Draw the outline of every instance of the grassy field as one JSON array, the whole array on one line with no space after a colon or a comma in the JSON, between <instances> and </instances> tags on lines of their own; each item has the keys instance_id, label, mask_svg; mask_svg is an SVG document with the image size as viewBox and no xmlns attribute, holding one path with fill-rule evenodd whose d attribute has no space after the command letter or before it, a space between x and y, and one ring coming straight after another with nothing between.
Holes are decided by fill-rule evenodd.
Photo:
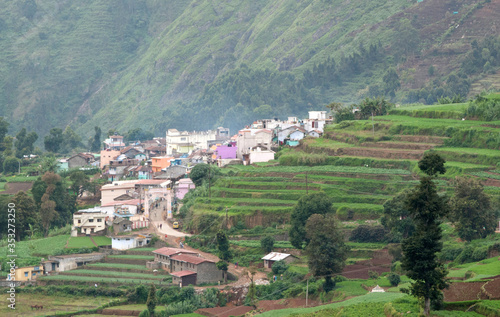
<instances>
[{"instance_id":1,"label":"grassy field","mask_svg":"<svg viewBox=\"0 0 500 317\"><path fill-rule=\"evenodd\" d=\"M129 284L127 283L136 284L149 284L151 283L156 284L160 284L162 283L161 279L151 280L146 280L138 278L121 278L99 277L82 276L72 275L55 275L51 276L43 276L38 279L50 281L52 280L61 281L88 282L107 283L112 283ZM162 282L165 284L166 282Z\"/></svg>"},{"instance_id":2,"label":"grassy field","mask_svg":"<svg viewBox=\"0 0 500 317\"><path fill-rule=\"evenodd\" d=\"M95 275L109 277L133 278L157 279L162 279L166 277L166 275L156 275L144 273L136 273L126 272L114 271L96 270L78 269L76 270L66 271L62 274L67 275L77 275L86 276Z\"/></svg>"},{"instance_id":3,"label":"grassy field","mask_svg":"<svg viewBox=\"0 0 500 317\"><path fill-rule=\"evenodd\" d=\"M95 247L94 243L91 241L89 237L70 237L68 243L67 247L70 248L91 248Z\"/></svg>"},{"instance_id":4,"label":"grassy field","mask_svg":"<svg viewBox=\"0 0 500 317\"><path fill-rule=\"evenodd\" d=\"M97 237L93 237L93 239L98 246L111 245L111 238L104 236L95 236Z\"/></svg>"},{"instance_id":5,"label":"grassy field","mask_svg":"<svg viewBox=\"0 0 500 317\"><path fill-rule=\"evenodd\" d=\"M16 249L18 257L41 256L47 256L53 254L55 251L64 249L70 235L61 235L57 236L39 239L34 240L22 241L16 243ZM6 256L7 252L7 247L5 246L0 248L0 256Z\"/></svg>"},{"instance_id":6,"label":"grassy field","mask_svg":"<svg viewBox=\"0 0 500 317\"><path fill-rule=\"evenodd\" d=\"M92 297L68 295L66 296L60 294L52 296L53 295L36 294L16 293L16 307L15 312L8 308L7 309L7 304L0 306L0 313L1 316L52 316L58 313L66 313L89 309L94 309L117 299L106 297ZM43 305L43 311L31 309L31 305Z\"/></svg>"},{"instance_id":7,"label":"grassy field","mask_svg":"<svg viewBox=\"0 0 500 317\"><path fill-rule=\"evenodd\" d=\"M90 267L103 268L111 268L122 269L141 270L147 270L146 266L142 265L127 264L119 263L91 263L86 265Z\"/></svg>"},{"instance_id":8,"label":"grassy field","mask_svg":"<svg viewBox=\"0 0 500 317\"><path fill-rule=\"evenodd\" d=\"M498 257L494 257L482 261L460 265L457 266L450 270L449 277L464 277L467 271L471 271L477 274L473 278L472 276L471 280L476 280L482 278L492 277L493 276L500 275L500 267Z\"/></svg>"}]
</instances>

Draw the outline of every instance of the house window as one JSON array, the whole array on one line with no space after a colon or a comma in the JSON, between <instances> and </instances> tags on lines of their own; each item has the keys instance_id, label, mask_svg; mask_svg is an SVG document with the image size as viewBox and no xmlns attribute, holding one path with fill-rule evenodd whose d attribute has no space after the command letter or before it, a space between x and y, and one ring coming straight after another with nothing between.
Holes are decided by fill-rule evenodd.
<instances>
[{"instance_id":1,"label":"house window","mask_svg":"<svg viewBox=\"0 0 500 317\"><path fill-rule=\"evenodd\" d=\"M27 277L28 277L28 272L24 272L24 276Z\"/></svg>"},{"instance_id":2,"label":"house window","mask_svg":"<svg viewBox=\"0 0 500 317\"><path fill-rule=\"evenodd\" d=\"M81 222L81 220L79 218L78 221L79 225Z\"/></svg>"},{"instance_id":3,"label":"house window","mask_svg":"<svg viewBox=\"0 0 500 317\"><path fill-rule=\"evenodd\" d=\"M90 219L88 220L90 223L94 222L94 219Z\"/></svg>"},{"instance_id":4,"label":"house window","mask_svg":"<svg viewBox=\"0 0 500 317\"><path fill-rule=\"evenodd\" d=\"M97 222L102 222L102 219L98 218L100 219L97 219Z\"/></svg>"}]
</instances>

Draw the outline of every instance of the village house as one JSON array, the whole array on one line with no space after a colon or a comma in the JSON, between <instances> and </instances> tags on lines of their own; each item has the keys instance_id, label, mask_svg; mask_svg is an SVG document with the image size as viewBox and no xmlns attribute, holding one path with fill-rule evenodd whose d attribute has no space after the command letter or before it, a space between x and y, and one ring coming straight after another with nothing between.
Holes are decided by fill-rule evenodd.
<instances>
[{"instance_id":1,"label":"village house","mask_svg":"<svg viewBox=\"0 0 500 317\"><path fill-rule=\"evenodd\" d=\"M318 138L323 134L321 131L317 130L312 130L307 133L308 138L309 137Z\"/></svg>"},{"instance_id":2,"label":"village house","mask_svg":"<svg viewBox=\"0 0 500 317\"><path fill-rule=\"evenodd\" d=\"M191 190L195 188L195 185L190 178L183 178L178 181L174 187L175 197L180 200L184 198L185 194Z\"/></svg>"},{"instance_id":3,"label":"village house","mask_svg":"<svg viewBox=\"0 0 500 317\"><path fill-rule=\"evenodd\" d=\"M171 257L175 255L182 254L189 254L193 256L198 256L198 253L191 251L183 249L177 248L163 247L152 251L155 257L154 261L148 262L147 267L153 269L162 269L170 272L170 265Z\"/></svg>"},{"instance_id":4,"label":"village house","mask_svg":"<svg viewBox=\"0 0 500 317\"><path fill-rule=\"evenodd\" d=\"M138 166L135 170L135 174L138 179L152 179L153 174L152 167L150 166Z\"/></svg>"},{"instance_id":5,"label":"village house","mask_svg":"<svg viewBox=\"0 0 500 317\"><path fill-rule=\"evenodd\" d=\"M264 147L258 146L256 146L250 150L248 154L244 154L243 157L243 164L248 165L248 164L252 164L260 162L267 162L274 159L275 152Z\"/></svg>"},{"instance_id":6,"label":"village house","mask_svg":"<svg viewBox=\"0 0 500 317\"><path fill-rule=\"evenodd\" d=\"M105 253L89 253L85 254L73 254L67 255L49 256L47 260L42 262L44 269L46 273L57 272L62 272L74 269L82 266L92 262L100 261L105 257Z\"/></svg>"},{"instance_id":7,"label":"village house","mask_svg":"<svg viewBox=\"0 0 500 317\"><path fill-rule=\"evenodd\" d=\"M113 150L117 150L119 151L125 147L125 145L123 141L123 136L121 136L114 134L116 135L111 136L107 139L103 141L105 150L109 149Z\"/></svg>"},{"instance_id":8,"label":"village house","mask_svg":"<svg viewBox=\"0 0 500 317\"><path fill-rule=\"evenodd\" d=\"M188 166L172 165L168 167L157 173L155 173L154 178L156 180L167 180L176 181L185 177L186 177L188 170Z\"/></svg>"},{"instance_id":9,"label":"village house","mask_svg":"<svg viewBox=\"0 0 500 317\"><path fill-rule=\"evenodd\" d=\"M112 230L115 235L119 233L132 231L131 230L132 222L127 218L119 217L115 217L112 222Z\"/></svg>"},{"instance_id":10,"label":"village house","mask_svg":"<svg viewBox=\"0 0 500 317\"><path fill-rule=\"evenodd\" d=\"M156 173L161 171L161 170L166 168L170 166L172 160L176 159L172 156L165 156L163 157L153 157L151 158L152 162L151 166L153 174L154 173Z\"/></svg>"},{"instance_id":11,"label":"village house","mask_svg":"<svg viewBox=\"0 0 500 317\"><path fill-rule=\"evenodd\" d=\"M73 215L73 219L72 236L76 236L79 234L83 235L90 234L104 234L106 229L105 223L107 215L98 209L91 208L77 211Z\"/></svg>"},{"instance_id":12,"label":"village house","mask_svg":"<svg viewBox=\"0 0 500 317\"><path fill-rule=\"evenodd\" d=\"M117 250L125 250L145 246L151 241L152 237L150 234L134 234L136 235L113 236L111 236L112 240L112 249Z\"/></svg>"},{"instance_id":13,"label":"village house","mask_svg":"<svg viewBox=\"0 0 500 317\"><path fill-rule=\"evenodd\" d=\"M182 276L177 276L173 273L177 272L188 271L183 273L183 277L184 276L189 276L184 274L188 273L191 277L195 272L195 283L196 285L204 283L214 283L223 280L222 271L217 269L215 262L199 257L191 255L185 254L178 254L170 257L170 272L173 277L173 282L181 282ZM190 280L192 281L192 276Z\"/></svg>"},{"instance_id":14,"label":"village house","mask_svg":"<svg viewBox=\"0 0 500 317\"><path fill-rule=\"evenodd\" d=\"M181 132L176 129L168 129L166 135L166 154L171 155L175 153L183 153L190 154L194 150L202 149L203 150L207 150L212 145L216 143L220 143L230 138L229 129L220 127L216 130L200 131L194 131L190 132L186 131Z\"/></svg>"},{"instance_id":15,"label":"village house","mask_svg":"<svg viewBox=\"0 0 500 317\"><path fill-rule=\"evenodd\" d=\"M116 181L111 184L103 185L101 188L101 205L105 205L114 201L114 199L125 194L134 197L135 187L135 183L131 181Z\"/></svg>"},{"instance_id":16,"label":"village house","mask_svg":"<svg viewBox=\"0 0 500 317\"><path fill-rule=\"evenodd\" d=\"M237 143L237 158L242 159L244 154L249 154L252 149L258 146L266 149L267 150L271 150L272 140L272 131L267 129L243 129L238 132Z\"/></svg>"},{"instance_id":17,"label":"village house","mask_svg":"<svg viewBox=\"0 0 500 317\"><path fill-rule=\"evenodd\" d=\"M93 154L89 153L78 153L67 159L69 169L76 168L85 167L89 166L94 162L95 158Z\"/></svg>"},{"instance_id":18,"label":"village house","mask_svg":"<svg viewBox=\"0 0 500 317\"><path fill-rule=\"evenodd\" d=\"M43 275L44 271L44 269L42 265L37 265L39 266L17 267L16 267L14 275L10 274L7 275L7 281L29 281L36 280L37 277Z\"/></svg>"},{"instance_id":19,"label":"village house","mask_svg":"<svg viewBox=\"0 0 500 317\"><path fill-rule=\"evenodd\" d=\"M103 169L108 165L109 165L111 161L115 160L119 155L121 155L120 151L108 149L109 150L104 150L100 152L100 168Z\"/></svg>"},{"instance_id":20,"label":"village house","mask_svg":"<svg viewBox=\"0 0 500 317\"><path fill-rule=\"evenodd\" d=\"M102 204L100 210L111 217L115 216L126 217L130 217L138 213L140 209L141 199L131 199L129 200L115 200L105 204Z\"/></svg>"},{"instance_id":21,"label":"village house","mask_svg":"<svg viewBox=\"0 0 500 317\"><path fill-rule=\"evenodd\" d=\"M272 266L275 262L279 261L283 261L288 264L292 263L293 262L298 258L290 254L275 252L271 252L262 258L263 261L264 259L264 267L267 268L272 268Z\"/></svg>"},{"instance_id":22,"label":"village house","mask_svg":"<svg viewBox=\"0 0 500 317\"><path fill-rule=\"evenodd\" d=\"M131 159L136 159L136 156L140 154L141 154L145 157L144 158L146 157L144 153L139 149L135 147L131 146L126 146L128 147L123 148L120 152L121 155L125 155L126 158Z\"/></svg>"}]
</instances>

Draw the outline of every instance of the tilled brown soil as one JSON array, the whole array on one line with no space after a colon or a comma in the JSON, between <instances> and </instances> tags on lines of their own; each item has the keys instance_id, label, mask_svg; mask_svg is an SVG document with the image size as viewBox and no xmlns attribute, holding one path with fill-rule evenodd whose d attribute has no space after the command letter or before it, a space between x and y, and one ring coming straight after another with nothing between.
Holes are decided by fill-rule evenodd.
<instances>
[{"instance_id":1,"label":"tilled brown soil","mask_svg":"<svg viewBox=\"0 0 500 317\"><path fill-rule=\"evenodd\" d=\"M12 183L7 183L5 186L5 191L0 192L2 194L7 194L14 195L21 191L27 191L31 189L34 183L30 182L20 182L16 183L14 182Z\"/></svg>"},{"instance_id":2,"label":"tilled brown soil","mask_svg":"<svg viewBox=\"0 0 500 317\"><path fill-rule=\"evenodd\" d=\"M457 282L450 285L448 289L443 289L444 301L447 302L464 301L482 299L487 299L487 296L482 295L481 291L481 287L485 282Z\"/></svg>"}]
</instances>

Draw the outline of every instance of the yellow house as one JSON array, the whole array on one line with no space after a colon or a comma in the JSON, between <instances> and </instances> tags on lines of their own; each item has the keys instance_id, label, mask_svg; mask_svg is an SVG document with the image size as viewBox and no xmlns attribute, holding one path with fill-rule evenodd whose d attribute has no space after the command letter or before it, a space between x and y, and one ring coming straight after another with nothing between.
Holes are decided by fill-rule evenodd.
<instances>
[{"instance_id":1,"label":"yellow house","mask_svg":"<svg viewBox=\"0 0 500 317\"><path fill-rule=\"evenodd\" d=\"M151 166L154 173L159 172L163 169L170 166L170 161L176 158L172 157L166 156L164 157L154 157L152 158L152 162Z\"/></svg>"},{"instance_id":2,"label":"yellow house","mask_svg":"<svg viewBox=\"0 0 500 317\"><path fill-rule=\"evenodd\" d=\"M14 279L11 274L8 275L7 280L23 281L27 281L36 280L37 276L43 275L43 266L28 266L30 267L25 267L17 268L16 267Z\"/></svg>"}]
</instances>

